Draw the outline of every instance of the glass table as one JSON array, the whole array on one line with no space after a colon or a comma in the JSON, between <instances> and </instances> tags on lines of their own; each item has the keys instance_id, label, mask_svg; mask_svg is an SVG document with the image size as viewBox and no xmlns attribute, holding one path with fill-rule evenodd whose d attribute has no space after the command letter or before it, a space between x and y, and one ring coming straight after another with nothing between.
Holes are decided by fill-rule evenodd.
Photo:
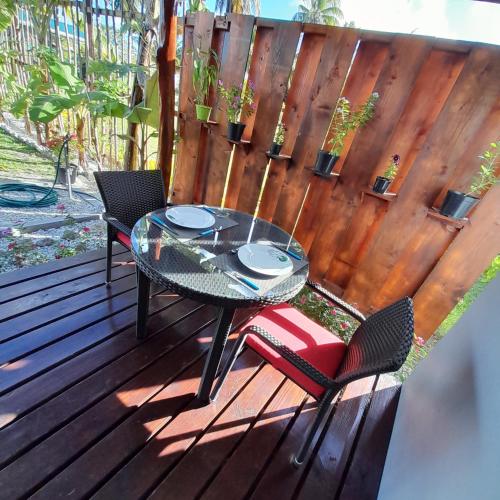
<instances>
[{"instance_id":1,"label":"glass table","mask_svg":"<svg viewBox=\"0 0 500 500\"><path fill-rule=\"evenodd\" d=\"M217 326L203 372L197 397L203 402L209 402L210 393L230 330L235 309L277 304L291 300L301 289L307 280L309 264L301 245L282 229L266 221L235 210L206 207L216 217L216 221L230 222L236 225L204 236L196 232L196 238L186 241L179 237L180 233L172 225L168 230L152 222L151 216L164 217L165 209L156 211L141 218L134 226L131 237L131 250L137 266L137 294L138 300L136 329L138 338L144 338L147 333L147 321L150 287L152 281L181 296L217 306L219 310ZM264 293L257 292L219 265L220 259L230 259L240 246L250 242L270 244L289 253L297 270L291 274L276 280L276 284ZM242 276L253 280L255 275L250 271ZM237 276L241 278L241 271Z\"/></svg>"}]
</instances>

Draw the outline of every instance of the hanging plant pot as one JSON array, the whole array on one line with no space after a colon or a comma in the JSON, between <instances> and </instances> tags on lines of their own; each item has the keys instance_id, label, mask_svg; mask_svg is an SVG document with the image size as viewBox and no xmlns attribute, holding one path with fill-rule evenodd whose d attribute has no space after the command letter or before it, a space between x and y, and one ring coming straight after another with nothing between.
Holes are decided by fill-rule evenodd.
<instances>
[{"instance_id":1,"label":"hanging plant pot","mask_svg":"<svg viewBox=\"0 0 500 500\"><path fill-rule=\"evenodd\" d=\"M241 123L237 123L229 122L228 124L228 128L227 139L232 141L239 142L241 141L242 135L245 128L245 124Z\"/></svg>"},{"instance_id":2,"label":"hanging plant pot","mask_svg":"<svg viewBox=\"0 0 500 500\"><path fill-rule=\"evenodd\" d=\"M448 191L440 209L441 215L457 219L461 219L466 217L471 209L474 207L479 200L477 197L453 190L448 190Z\"/></svg>"},{"instance_id":3,"label":"hanging plant pot","mask_svg":"<svg viewBox=\"0 0 500 500\"><path fill-rule=\"evenodd\" d=\"M339 157L338 155L333 155L328 152L324 150L318 151L316 161L314 167L314 172L320 175L326 176L331 174L333 168Z\"/></svg>"},{"instance_id":4,"label":"hanging plant pot","mask_svg":"<svg viewBox=\"0 0 500 500\"><path fill-rule=\"evenodd\" d=\"M195 107L197 120L207 122L210 116L211 111L212 107L207 106L199 104L196 104Z\"/></svg>"},{"instance_id":5,"label":"hanging plant pot","mask_svg":"<svg viewBox=\"0 0 500 500\"><path fill-rule=\"evenodd\" d=\"M275 142L273 142L269 151L269 154L275 156L279 156L282 146L282 145Z\"/></svg>"},{"instance_id":6,"label":"hanging plant pot","mask_svg":"<svg viewBox=\"0 0 500 500\"><path fill-rule=\"evenodd\" d=\"M374 192L381 194L384 194L387 190L391 182L391 180L385 177L379 176L377 176L372 188Z\"/></svg>"}]
</instances>

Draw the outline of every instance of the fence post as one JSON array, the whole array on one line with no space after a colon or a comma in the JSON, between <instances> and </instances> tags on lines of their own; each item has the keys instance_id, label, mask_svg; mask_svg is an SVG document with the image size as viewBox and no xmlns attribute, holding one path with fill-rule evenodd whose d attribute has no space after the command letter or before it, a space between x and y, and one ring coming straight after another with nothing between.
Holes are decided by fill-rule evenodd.
<instances>
[{"instance_id":1,"label":"fence post","mask_svg":"<svg viewBox=\"0 0 500 500\"><path fill-rule=\"evenodd\" d=\"M168 193L172 168L172 160L174 137L175 79L176 44L177 24L176 14L174 10L175 0L161 0L160 5L159 34L159 45L157 53L157 62L159 82L160 102L160 124L158 145L159 149L158 162L159 166L162 171L166 192Z\"/></svg>"}]
</instances>

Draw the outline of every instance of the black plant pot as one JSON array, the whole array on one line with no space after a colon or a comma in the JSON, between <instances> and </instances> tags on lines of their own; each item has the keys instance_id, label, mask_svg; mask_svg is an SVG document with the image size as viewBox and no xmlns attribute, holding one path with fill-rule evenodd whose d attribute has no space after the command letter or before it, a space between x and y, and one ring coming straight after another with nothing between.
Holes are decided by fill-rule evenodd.
<instances>
[{"instance_id":1,"label":"black plant pot","mask_svg":"<svg viewBox=\"0 0 500 500\"><path fill-rule=\"evenodd\" d=\"M71 184L74 184L76 180L77 176L77 171L78 169L76 165L72 166L68 168L60 166L58 170L56 182L61 184L63 185L67 185L67 171L69 174Z\"/></svg>"},{"instance_id":2,"label":"black plant pot","mask_svg":"<svg viewBox=\"0 0 500 500\"><path fill-rule=\"evenodd\" d=\"M273 142L269 151L270 155L277 156L279 155L282 147L282 145L275 142Z\"/></svg>"},{"instance_id":3,"label":"black plant pot","mask_svg":"<svg viewBox=\"0 0 500 500\"><path fill-rule=\"evenodd\" d=\"M472 209L479 200L479 198L454 190L448 190L448 191L440 209L440 213L445 216L457 219L461 219L466 217L471 209Z\"/></svg>"},{"instance_id":4,"label":"black plant pot","mask_svg":"<svg viewBox=\"0 0 500 500\"><path fill-rule=\"evenodd\" d=\"M228 130L227 137L229 140L238 142L241 141L242 135L245 128L245 124L241 123L235 123L229 122L228 125Z\"/></svg>"},{"instance_id":5,"label":"black plant pot","mask_svg":"<svg viewBox=\"0 0 500 500\"><path fill-rule=\"evenodd\" d=\"M389 187L391 180L387 178L381 176L377 176L372 188L374 192L381 194L385 193Z\"/></svg>"},{"instance_id":6,"label":"black plant pot","mask_svg":"<svg viewBox=\"0 0 500 500\"><path fill-rule=\"evenodd\" d=\"M318 151L316 161L314 167L314 172L319 175L326 176L330 175L337 160L338 160L339 156L330 154L329 152L322 150Z\"/></svg>"}]
</instances>

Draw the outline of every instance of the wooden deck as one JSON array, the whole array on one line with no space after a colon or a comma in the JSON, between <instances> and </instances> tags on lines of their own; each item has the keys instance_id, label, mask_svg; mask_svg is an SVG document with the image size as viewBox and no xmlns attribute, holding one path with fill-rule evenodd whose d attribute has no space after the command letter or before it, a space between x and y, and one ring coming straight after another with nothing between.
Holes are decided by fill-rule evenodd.
<instances>
[{"instance_id":1,"label":"wooden deck","mask_svg":"<svg viewBox=\"0 0 500 500\"><path fill-rule=\"evenodd\" d=\"M117 247L111 288L104 287L104 251L97 251L0 276L0 498L72 498L132 499L149 497L157 499L323 498L358 499L376 498L398 397L398 389L368 379L349 386L338 403L325 431L317 440L310 461L298 471L289 465L289 456L296 450L312 417L312 402L304 392L247 349L239 358L216 403L199 408L194 397L214 326L215 309L155 289L151 303L150 336L140 343L134 337L135 277L129 254Z\"/></svg>"}]
</instances>

